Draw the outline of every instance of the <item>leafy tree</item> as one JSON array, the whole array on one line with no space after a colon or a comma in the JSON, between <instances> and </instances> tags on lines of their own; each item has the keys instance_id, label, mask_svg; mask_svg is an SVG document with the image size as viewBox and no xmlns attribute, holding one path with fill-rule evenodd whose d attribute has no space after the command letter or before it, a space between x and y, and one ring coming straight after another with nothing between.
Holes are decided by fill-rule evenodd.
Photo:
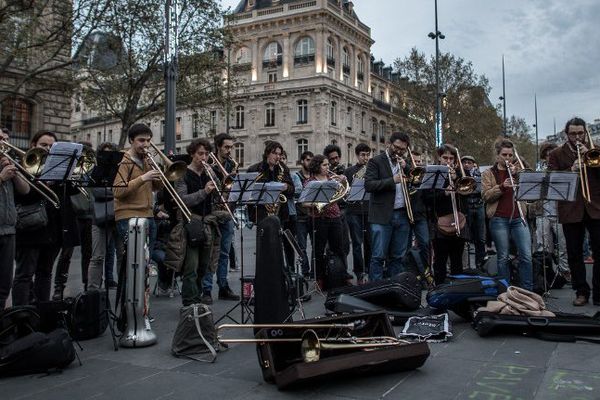
<instances>
[{"instance_id":1,"label":"leafy tree","mask_svg":"<svg viewBox=\"0 0 600 400\"><path fill-rule=\"evenodd\" d=\"M513 142L519 155L525 164L534 169L536 165L536 145L533 141L532 135L531 133L532 129L523 118L512 115L507 122L507 135Z\"/></svg>"},{"instance_id":2,"label":"leafy tree","mask_svg":"<svg viewBox=\"0 0 600 400\"><path fill-rule=\"evenodd\" d=\"M444 141L456 145L461 150L461 155L470 154L483 164L491 161L493 157L492 144L502 129L502 121L498 114L498 110L489 102L488 95L491 90L486 76L475 73L472 63L449 53L442 53L439 58L440 91L443 95L442 102L443 126ZM435 101L436 97L435 64L435 57L428 58L414 47L405 59L397 59L394 63L395 69L403 79L405 109L400 111L400 115L408 115L411 133L418 143L427 151L433 151L435 146Z\"/></svg>"},{"instance_id":3,"label":"leafy tree","mask_svg":"<svg viewBox=\"0 0 600 400\"><path fill-rule=\"evenodd\" d=\"M127 130L137 121L155 116L164 111L166 101L164 83L165 27L165 2L161 0L106 0L107 8L103 19L97 30L105 33L106 46L113 54L99 62L88 57L95 52L82 49L78 76L84 102L93 110L106 110L105 117L119 119L122 123L122 130L119 142L120 147L125 144ZM222 75L225 65L222 48L226 45L227 39L225 32L220 26L223 16L219 3L215 0L179 0L178 41L179 60L177 66L177 107L202 107L224 101Z\"/></svg>"}]
</instances>

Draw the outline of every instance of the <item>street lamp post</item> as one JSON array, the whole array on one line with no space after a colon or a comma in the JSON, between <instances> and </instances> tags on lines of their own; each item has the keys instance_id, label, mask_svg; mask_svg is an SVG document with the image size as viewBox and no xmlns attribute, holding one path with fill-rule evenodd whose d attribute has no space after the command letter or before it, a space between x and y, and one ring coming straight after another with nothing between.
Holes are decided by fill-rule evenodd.
<instances>
[{"instance_id":1,"label":"street lamp post","mask_svg":"<svg viewBox=\"0 0 600 400\"><path fill-rule=\"evenodd\" d=\"M507 137L507 125L506 108L506 104L505 83L505 70L504 59L504 55L502 55L502 89L503 93L501 97L498 98L503 101L503 136Z\"/></svg>"},{"instance_id":2,"label":"street lamp post","mask_svg":"<svg viewBox=\"0 0 600 400\"><path fill-rule=\"evenodd\" d=\"M443 140L442 120L441 101L442 94L440 91L439 68L439 39L443 39L446 37L438 30L438 13L437 0L434 0L435 12L435 33L431 31L428 35L431 39L435 39L436 50L435 65L436 93L436 103L435 126L435 133L436 147L438 147L442 144Z\"/></svg>"},{"instance_id":3,"label":"street lamp post","mask_svg":"<svg viewBox=\"0 0 600 400\"><path fill-rule=\"evenodd\" d=\"M178 21L177 0L167 0L165 7L165 83L165 93L166 97L165 114L164 149L167 154L175 152L176 134L176 90L177 68Z\"/></svg>"},{"instance_id":4,"label":"street lamp post","mask_svg":"<svg viewBox=\"0 0 600 400\"><path fill-rule=\"evenodd\" d=\"M535 125L534 123L535 131L536 152L536 165L539 165L540 161L539 152L539 142L538 121L538 117L537 98L537 94L534 94L534 98L535 116Z\"/></svg>"}]
</instances>

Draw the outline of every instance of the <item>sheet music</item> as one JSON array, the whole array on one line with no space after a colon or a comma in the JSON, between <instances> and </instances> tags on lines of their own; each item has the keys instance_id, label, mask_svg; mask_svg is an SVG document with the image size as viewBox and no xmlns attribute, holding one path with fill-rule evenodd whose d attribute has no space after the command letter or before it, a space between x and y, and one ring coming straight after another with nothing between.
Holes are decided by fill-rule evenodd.
<instances>
[{"instance_id":1,"label":"sheet music","mask_svg":"<svg viewBox=\"0 0 600 400\"><path fill-rule=\"evenodd\" d=\"M545 196L545 186L546 174L543 172L528 172L524 171L519 174L519 184L517 188L516 199L520 201L531 201L543 199Z\"/></svg>"},{"instance_id":2,"label":"sheet music","mask_svg":"<svg viewBox=\"0 0 600 400\"><path fill-rule=\"evenodd\" d=\"M307 184L301 193L297 203L327 202L331 199L337 190L339 186L339 182L332 180L327 181L312 181Z\"/></svg>"},{"instance_id":3,"label":"sheet music","mask_svg":"<svg viewBox=\"0 0 600 400\"><path fill-rule=\"evenodd\" d=\"M368 201L370 198L370 193L366 192L364 185L364 179L355 178L352 183L348 197L346 200L348 202L355 202Z\"/></svg>"},{"instance_id":4,"label":"sheet music","mask_svg":"<svg viewBox=\"0 0 600 400\"><path fill-rule=\"evenodd\" d=\"M257 171L253 173L240 173L234 176L233 184L228 198L229 202L236 202L240 199L240 195L243 191L242 201L249 200L250 196L250 191L249 185L256 180L259 174Z\"/></svg>"},{"instance_id":5,"label":"sheet music","mask_svg":"<svg viewBox=\"0 0 600 400\"><path fill-rule=\"evenodd\" d=\"M66 142L55 142L52 146L48 155L45 160L43 169L39 179L43 181L62 181L70 177L77 164L76 160L81 156L83 145L81 144ZM71 163L73 156L75 156L75 160ZM68 168L70 163L72 168L68 169Z\"/></svg>"},{"instance_id":6,"label":"sheet music","mask_svg":"<svg viewBox=\"0 0 600 400\"><path fill-rule=\"evenodd\" d=\"M426 165L426 171L422 180L422 182L418 189L418 190L437 189L443 189L446 180L448 176L449 170L448 166L440 165Z\"/></svg>"},{"instance_id":7,"label":"sheet music","mask_svg":"<svg viewBox=\"0 0 600 400\"><path fill-rule=\"evenodd\" d=\"M279 196L286 188L286 184L279 182L258 182L252 185L251 190L248 191L249 195L247 201L251 203L262 204L273 204L279 201ZM243 196L243 200L246 201L246 196Z\"/></svg>"},{"instance_id":8,"label":"sheet music","mask_svg":"<svg viewBox=\"0 0 600 400\"><path fill-rule=\"evenodd\" d=\"M575 201L579 182L579 176L576 172L556 171L549 172L549 182L548 193L546 197L548 201L550 200Z\"/></svg>"}]
</instances>

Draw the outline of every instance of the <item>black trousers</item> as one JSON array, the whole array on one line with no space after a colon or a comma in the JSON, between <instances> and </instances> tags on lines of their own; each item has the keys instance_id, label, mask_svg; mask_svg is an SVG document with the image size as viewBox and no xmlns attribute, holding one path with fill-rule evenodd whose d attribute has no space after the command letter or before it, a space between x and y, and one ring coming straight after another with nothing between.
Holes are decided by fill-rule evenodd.
<instances>
[{"instance_id":1,"label":"black trousers","mask_svg":"<svg viewBox=\"0 0 600 400\"><path fill-rule=\"evenodd\" d=\"M316 218L314 221L314 236L315 240L314 247L315 255L316 279L325 279L325 272L326 264L325 252L326 246L334 254L338 255L342 261L346 264L346 258L344 250L343 225L341 218Z\"/></svg>"},{"instance_id":2,"label":"black trousers","mask_svg":"<svg viewBox=\"0 0 600 400\"><path fill-rule=\"evenodd\" d=\"M7 235L0 235L0 311L5 308L6 302L12 286L15 252L15 234L9 234Z\"/></svg>"},{"instance_id":3,"label":"black trousers","mask_svg":"<svg viewBox=\"0 0 600 400\"><path fill-rule=\"evenodd\" d=\"M48 301L50 297L51 282L53 266L61 247L50 245L45 245L37 247L16 247L16 266L13 284L12 296L13 306L20 305L27 305L37 301Z\"/></svg>"},{"instance_id":4,"label":"black trousers","mask_svg":"<svg viewBox=\"0 0 600 400\"><path fill-rule=\"evenodd\" d=\"M82 283L87 286L88 270L92 254L92 235L91 231L92 227L92 220L84 219L78 219L78 225L77 223L81 244L81 263ZM64 288L67 283L71 260L74 251L74 247L63 247L58 259L54 281L55 286Z\"/></svg>"},{"instance_id":5,"label":"black trousers","mask_svg":"<svg viewBox=\"0 0 600 400\"><path fill-rule=\"evenodd\" d=\"M582 222L566 224L562 225L566 243L568 261L571 273L572 281L572 286L578 296L584 296L589 298L591 292L592 296L595 301L600 301L600 219L591 219L586 211ZM584 257L584 238L586 229L589 232L590 238L589 242L594 258L592 284L592 290L587 282L585 265L583 261Z\"/></svg>"},{"instance_id":6,"label":"black trousers","mask_svg":"<svg viewBox=\"0 0 600 400\"><path fill-rule=\"evenodd\" d=\"M436 284L442 284L446 280L447 274L447 270L446 266L449 257L450 260L450 268L451 274L461 274L463 271L462 258L465 245L465 240L457 237L436 237L433 241L433 246L435 258L433 267L434 269L434 278Z\"/></svg>"}]
</instances>

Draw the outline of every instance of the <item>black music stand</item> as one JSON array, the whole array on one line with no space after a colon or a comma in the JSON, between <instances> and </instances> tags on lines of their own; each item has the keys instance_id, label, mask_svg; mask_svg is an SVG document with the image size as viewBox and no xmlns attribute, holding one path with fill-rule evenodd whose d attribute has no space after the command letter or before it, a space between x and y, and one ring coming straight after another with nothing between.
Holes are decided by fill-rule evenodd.
<instances>
[{"instance_id":1,"label":"black music stand","mask_svg":"<svg viewBox=\"0 0 600 400\"><path fill-rule=\"evenodd\" d=\"M362 226L362 233L363 251L365 251L366 231L365 211L364 208L365 204L370 200L370 193L366 191L364 184L365 184L364 179L354 178L352 182L348 196L345 201L348 203L359 203L360 205L361 220ZM370 266L366 264L370 261L363 256L363 260L364 266L362 273L367 275Z\"/></svg>"},{"instance_id":2,"label":"black music stand","mask_svg":"<svg viewBox=\"0 0 600 400\"><path fill-rule=\"evenodd\" d=\"M89 174L88 187L94 188L103 188L105 193L105 198L108 197L108 190L117 187L126 187L126 184L120 185L115 185L115 181L124 153L117 151L100 151L96 156L96 165ZM105 311L109 320L109 327L113 343L114 351L118 351L119 348L115 331L114 326L118 318L116 314L116 304L114 312L110 307L109 288L104 278L104 287L106 295ZM108 247L108 234L105 233L105 249ZM105 214L108 215L108 200L105 204ZM105 269L103 263L102 270L105 279ZM127 182L123 178L121 182ZM105 250L105 260L107 255ZM115 233L117 232L115 226Z\"/></svg>"},{"instance_id":3,"label":"black music stand","mask_svg":"<svg viewBox=\"0 0 600 400\"><path fill-rule=\"evenodd\" d=\"M447 179L449 172L448 166L440 165L426 165L426 170L419 187L417 190L445 190L444 185Z\"/></svg>"},{"instance_id":4,"label":"black music stand","mask_svg":"<svg viewBox=\"0 0 600 400\"><path fill-rule=\"evenodd\" d=\"M307 183L300 195L297 203L313 205L316 203L328 204L335 194L340 184L335 181L331 180L322 181L314 180ZM316 276L316 265L315 236L316 232L315 225L315 214L316 210L312 209L310 213L312 221L312 244L311 249L312 255L311 259L313 267L314 287L310 293L315 292L325 297L318 286Z\"/></svg>"},{"instance_id":5,"label":"black music stand","mask_svg":"<svg viewBox=\"0 0 600 400\"><path fill-rule=\"evenodd\" d=\"M579 182L577 173L562 171L532 172L524 171L519 174L519 184L515 196L516 201L566 201L570 202L575 201ZM542 238L544 242L542 245L543 258L544 288L544 297L549 297L552 284L548 288L546 273L545 240L544 227L542 224Z\"/></svg>"}]
</instances>

